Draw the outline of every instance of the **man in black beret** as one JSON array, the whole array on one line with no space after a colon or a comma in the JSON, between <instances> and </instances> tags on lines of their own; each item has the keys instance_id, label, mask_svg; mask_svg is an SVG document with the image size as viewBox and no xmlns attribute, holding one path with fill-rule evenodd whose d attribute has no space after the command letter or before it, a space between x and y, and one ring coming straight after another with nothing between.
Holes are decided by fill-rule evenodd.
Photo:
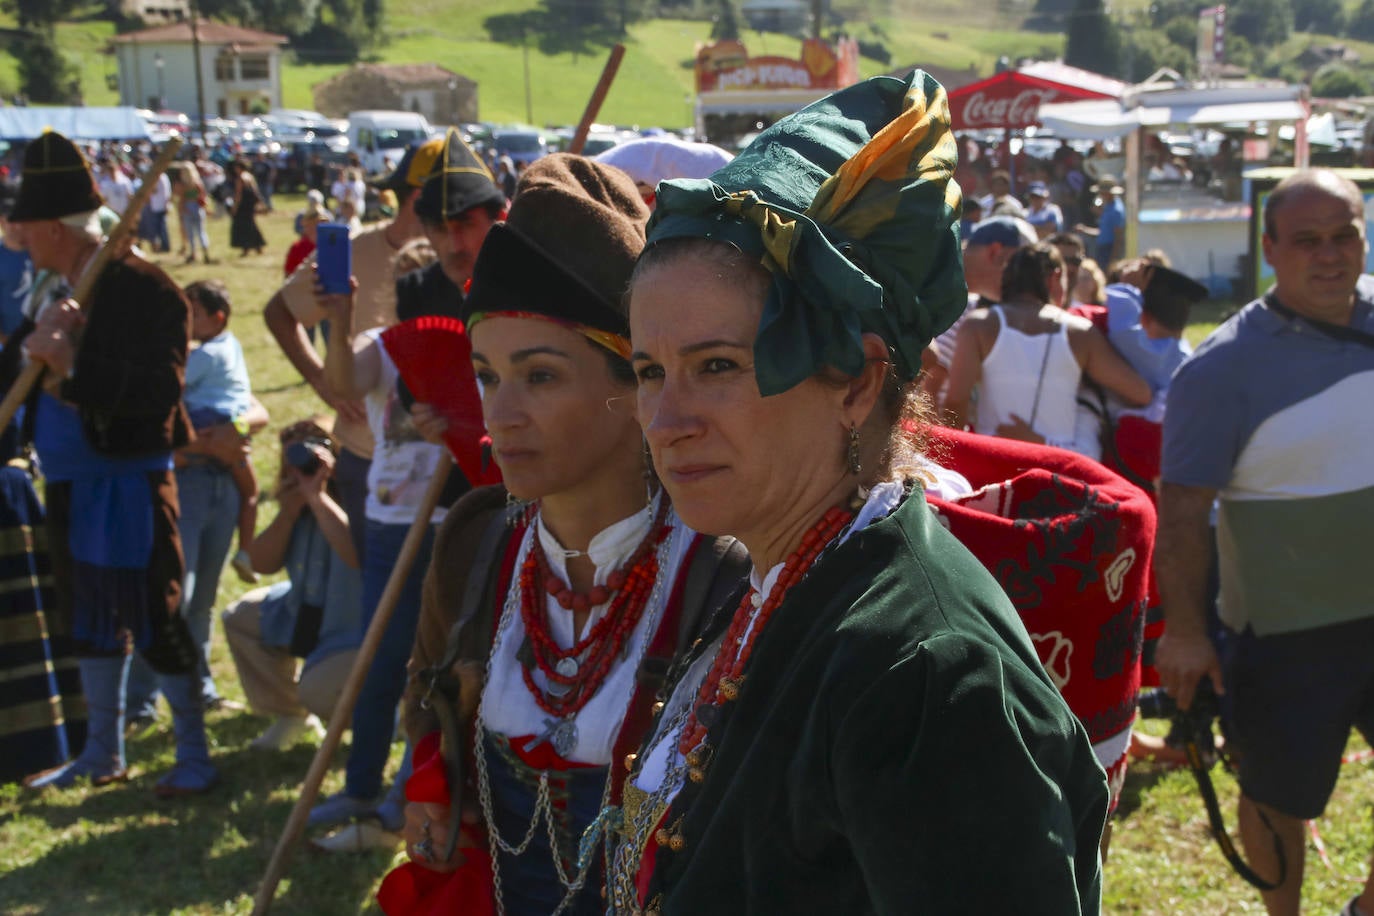
<instances>
[{"instance_id":1,"label":"man in black beret","mask_svg":"<svg viewBox=\"0 0 1374 916\"><path fill-rule=\"evenodd\" d=\"M85 312L71 298L60 298L44 309L22 343L29 358L46 366L44 385L29 402L31 430L46 481L47 520L60 622L76 645L89 716L88 740L76 760L30 779L31 787L70 786L83 777L98 785L128 778L123 745L124 702L130 648L137 648L155 671L172 708L176 741L176 765L155 787L161 797L208 791L218 778L208 753L197 671L199 653L179 610L184 566L177 526L178 505L171 453L190 441L190 429L181 401L190 325L190 309L180 290L159 268L128 253L112 259L99 275ZM87 162L71 140L49 131L27 147L21 188L10 219L22 225L34 267L54 272L73 288L101 245L96 211L102 203Z\"/></svg>"},{"instance_id":2,"label":"man in black beret","mask_svg":"<svg viewBox=\"0 0 1374 916\"><path fill-rule=\"evenodd\" d=\"M468 284L478 253L492 225L504 219L507 199L485 166L454 130L450 129L444 143L442 154L429 175L416 201L415 211L431 244L439 255L438 263L398 281L398 317L403 320L422 314L457 314L463 288Z\"/></svg>"}]
</instances>

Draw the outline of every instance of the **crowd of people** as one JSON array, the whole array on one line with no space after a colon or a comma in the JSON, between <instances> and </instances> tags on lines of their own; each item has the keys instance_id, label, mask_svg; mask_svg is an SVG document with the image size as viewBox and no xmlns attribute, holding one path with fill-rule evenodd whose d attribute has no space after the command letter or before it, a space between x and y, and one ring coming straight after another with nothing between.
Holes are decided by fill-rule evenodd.
<instances>
[{"instance_id":1,"label":"crowd of people","mask_svg":"<svg viewBox=\"0 0 1374 916\"><path fill-rule=\"evenodd\" d=\"M264 321L283 354L332 414L284 418L272 517L262 529L248 440L273 424L254 395L225 284L207 279L185 287L120 241L82 303L70 298L101 248L100 208L126 209L147 169L50 133L30 145L17 193L0 198L0 269L26 255L29 280L0 288L1 374L12 383L26 359L47 370L0 449L37 458L0 476L0 524L29 532L8 616L47 623L0 646L5 666L27 673L0 706L1 775L40 790L127 780L126 737L147 731L161 696L171 708L177 756L155 788L163 798L209 793L219 781L204 711L227 703L209 668L216 591L225 563L246 582L286 572L222 610L224 634L250 711L269 720L252 747L272 753L319 732L340 698L373 617L389 613L352 705L343 789L315 803L307 827L320 850L406 849L378 895L389 916L436 913L966 912L1097 913L1140 675L1146 604L1161 604L1167 624L1152 661L1160 683L1187 709L1204 676L1225 696L1227 741L1240 759L1241 838L1256 870L1281 877L1263 897L1272 914L1298 913L1305 820L1324 809L1352 726L1374 739L1370 588L1353 572L1370 535L1367 402L1374 373L1374 282L1363 276L1364 204L1358 188L1330 171L1301 171L1269 196L1262 245L1278 282L1192 351L1182 334L1205 291L1156 253L1124 260L1119 188L1105 171L1094 185L1090 227L1041 181L1018 201L1005 172L986 171L961 203L959 153L942 87L921 71L844 88L766 130L732 162L647 176L574 154L549 154L506 181L452 132L417 145L370 189L354 171L309 195ZM256 216L273 201L250 162L230 162L221 199L208 161L195 148L150 194L134 236L168 251L167 210L178 212L188 260L211 259L205 216L223 199L235 249L262 251ZM317 227L331 218L354 225L349 291L327 290L314 266ZM437 367L413 343L436 331L459 335L462 364ZM67 714L12 729L12 709L37 697ZM1343 912L1374 916L1374 881ZM386 772L398 726L407 744L401 767ZM423 531L415 563L403 565L411 529ZM436 373L463 393L430 398ZM1169 751L1138 737L1142 755Z\"/></svg>"}]
</instances>

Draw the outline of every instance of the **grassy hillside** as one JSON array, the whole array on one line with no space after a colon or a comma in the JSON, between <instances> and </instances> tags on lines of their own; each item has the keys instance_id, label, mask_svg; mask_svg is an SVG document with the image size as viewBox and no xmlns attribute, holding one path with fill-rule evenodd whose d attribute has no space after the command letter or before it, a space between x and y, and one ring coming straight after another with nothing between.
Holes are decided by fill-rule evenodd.
<instances>
[{"instance_id":1,"label":"grassy hillside","mask_svg":"<svg viewBox=\"0 0 1374 916\"><path fill-rule=\"evenodd\" d=\"M78 69L85 104L94 106L119 104L118 90L107 86L106 76L115 72L114 56L103 53L115 31L111 22L102 21L79 21L59 24L57 28L59 45ZM0 94L6 101L18 91L19 83L15 59L7 52L0 54ZM8 14L0 15L0 25L13 26L13 20Z\"/></svg>"},{"instance_id":2,"label":"grassy hillside","mask_svg":"<svg viewBox=\"0 0 1374 916\"><path fill-rule=\"evenodd\" d=\"M479 83L480 117L496 122L575 123L598 77L607 52L544 54L536 46L528 50L529 102L526 106L525 55L519 46L490 41L483 23L490 16L535 9L538 0L419 0L404 4L391 0L383 37L370 54L384 62L435 62L465 74ZM891 65L863 59L860 70L865 76L912 63L990 73L999 57L1053 57L1063 54L1063 35L1021 29L1029 3L983 0L961 3L956 0L860 0L842 8L847 27L864 38L881 40L891 54ZM684 126L690 122L694 44L708 39L708 22L664 19L635 24L626 39L628 53L601 114L601 120L621 124ZM79 69L86 104L114 104L119 95L105 83L114 70L113 58L103 52L113 31L109 23L89 20L60 25L59 42ZM283 104L289 107L314 107L312 87L346 68L342 66L299 63L289 54L283 73ZM743 38L753 52L795 56L799 44L792 37L749 31ZM1343 39L1300 33L1267 53L1266 63L1291 60L1310 44L1323 44ZM0 94L8 96L17 89L14 60L0 53ZM1114 5L1121 20L1136 23L1144 17L1143 0L1125 0ZM1374 75L1374 43L1342 40L1361 57L1367 73Z\"/></svg>"},{"instance_id":3,"label":"grassy hillside","mask_svg":"<svg viewBox=\"0 0 1374 916\"><path fill-rule=\"evenodd\" d=\"M576 122L604 64L606 48L587 54L544 54L534 47L529 48L530 105L527 112L522 48L490 41L483 24L489 16L535 8L536 0L419 0L408 4L389 3L385 35L371 53L386 62L437 62L478 81L481 118L494 121L531 121L539 125ZM847 20L860 35L879 30L892 54L892 66L914 62L989 73L999 55L1047 56L1062 53L1062 36L1019 31L1020 15L995 11L986 1L971 7L947 0L917 5L911 0L848 9ZM690 122L694 45L708 38L709 24L701 21L655 20L631 26L623 66L602 111L601 120L623 124L683 126ZM103 51L114 30L108 22L84 21L61 24L58 40L80 71L85 102L93 105L118 103L118 92L108 87L105 78L114 72L114 59ZM314 107L311 87L346 68L341 65L301 64L289 55L283 71L283 104L288 107ZM798 42L784 35L747 32L743 39L754 52L795 56ZM13 58L0 53L0 93L11 95L18 87ZM890 69L877 61L863 60L862 71L867 76Z\"/></svg>"}]
</instances>

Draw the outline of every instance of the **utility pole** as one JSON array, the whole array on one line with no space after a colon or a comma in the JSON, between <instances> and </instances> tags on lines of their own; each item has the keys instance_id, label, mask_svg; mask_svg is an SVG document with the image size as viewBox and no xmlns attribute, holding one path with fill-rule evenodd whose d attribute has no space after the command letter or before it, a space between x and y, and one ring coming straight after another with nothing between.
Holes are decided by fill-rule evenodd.
<instances>
[{"instance_id":1,"label":"utility pole","mask_svg":"<svg viewBox=\"0 0 1374 916\"><path fill-rule=\"evenodd\" d=\"M526 123L533 126L531 86L529 63L528 40L526 32L522 28L522 50L526 115Z\"/></svg>"},{"instance_id":2,"label":"utility pole","mask_svg":"<svg viewBox=\"0 0 1374 916\"><path fill-rule=\"evenodd\" d=\"M824 9L825 0L812 0L812 37L819 40L822 36Z\"/></svg>"},{"instance_id":3,"label":"utility pole","mask_svg":"<svg viewBox=\"0 0 1374 916\"><path fill-rule=\"evenodd\" d=\"M206 137L205 101L201 62L201 53L198 32L198 9L196 0L189 0L190 18L190 27L192 40L193 58L193 66L195 78L197 103L197 115L199 132L203 149L208 148Z\"/></svg>"}]
</instances>

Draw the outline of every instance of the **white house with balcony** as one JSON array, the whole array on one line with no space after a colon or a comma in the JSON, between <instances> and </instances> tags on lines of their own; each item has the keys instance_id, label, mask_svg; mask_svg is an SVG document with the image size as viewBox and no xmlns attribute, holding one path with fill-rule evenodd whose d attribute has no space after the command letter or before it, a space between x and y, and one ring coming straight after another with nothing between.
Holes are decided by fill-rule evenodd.
<instances>
[{"instance_id":1,"label":"white house with balcony","mask_svg":"<svg viewBox=\"0 0 1374 916\"><path fill-rule=\"evenodd\" d=\"M174 110L189 113L194 120L202 110L198 95L194 45L198 40L200 80L205 117L233 117L282 107L281 54L288 37L199 18L194 25L188 20L118 35L110 40L116 59L121 104L142 108Z\"/></svg>"}]
</instances>

